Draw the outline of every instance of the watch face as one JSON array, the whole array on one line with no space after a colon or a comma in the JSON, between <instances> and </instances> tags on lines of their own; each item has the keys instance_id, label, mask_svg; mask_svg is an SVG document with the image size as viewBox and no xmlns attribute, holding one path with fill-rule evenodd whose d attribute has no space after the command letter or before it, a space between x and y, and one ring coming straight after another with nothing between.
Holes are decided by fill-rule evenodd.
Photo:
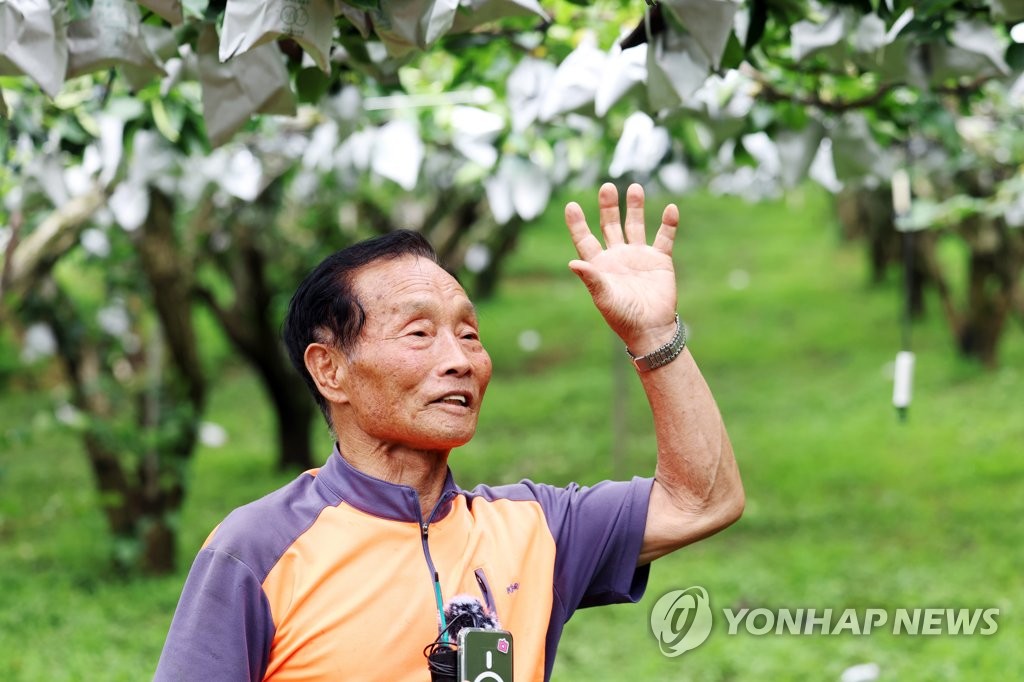
<instances>
[{"instance_id":1,"label":"watch face","mask_svg":"<svg viewBox=\"0 0 1024 682\"><path fill-rule=\"evenodd\" d=\"M467 628L460 631L458 639L459 682L513 682L513 664L512 635L509 631L474 628Z\"/></svg>"}]
</instances>

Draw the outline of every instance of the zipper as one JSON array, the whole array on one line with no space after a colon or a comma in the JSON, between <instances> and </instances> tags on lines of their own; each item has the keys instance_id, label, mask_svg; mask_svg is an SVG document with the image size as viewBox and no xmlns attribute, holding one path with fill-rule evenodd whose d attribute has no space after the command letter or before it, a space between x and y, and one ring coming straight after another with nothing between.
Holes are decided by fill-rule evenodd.
<instances>
[{"instance_id":1,"label":"zipper","mask_svg":"<svg viewBox=\"0 0 1024 682\"><path fill-rule=\"evenodd\" d=\"M486 606L491 615L497 620L497 613L493 595L489 587L483 568L477 568L474 572L478 585L485 601Z\"/></svg>"},{"instance_id":2,"label":"zipper","mask_svg":"<svg viewBox=\"0 0 1024 682\"><path fill-rule=\"evenodd\" d=\"M450 491L441 496L433 508L426 521L420 524L421 536L421 541L425 559L431 578L438 616L438 626L443 642L447 644L449 639L439 576L431 557L429 549L429 525L440 508L445 502L457 493Z\"/></svg>"}]
</instances>

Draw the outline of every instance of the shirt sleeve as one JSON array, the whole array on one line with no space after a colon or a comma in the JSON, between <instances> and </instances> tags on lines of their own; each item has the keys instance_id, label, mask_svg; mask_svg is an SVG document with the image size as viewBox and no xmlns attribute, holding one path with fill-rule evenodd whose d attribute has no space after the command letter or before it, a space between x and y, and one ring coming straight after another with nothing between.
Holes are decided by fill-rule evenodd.
<instances>
[{"instance_id":1,"label":"shirt sleeve","mask_svg":"<svg viewBox=\"0 0 1024 682\"><path fill-rule=\"evenodd\" d=\"M575 484L561 488L524 481L521 485L528 487L541 505L556 545L554 576L555 597L560 601L566 620L578 608L637 601L643 596L649 574L649 565L637 566L646 524L648 506L653 479L636 477L630 481L606 481L590 487L581 487Z\"/></svg>"},{"instance_id":2,"label":"shirt sleeve","mask_svg":"<svg viewBox=\"0 0 1024 682\"><path fill-rule=\"evenodd\" d=\"M545 511L549 514L548 522L556 538L555 590L570 613L575 609L617 603L638 601L644 593L649 573L649 565L637 566L645 530L649 498L654 479L635 478L627 482L606 481L591 487L570 486L563 490L559 506Z\"/></svg>"},{"instance_id":3,"label":"shirt sleeve","mask_svg":"<svg viewBox=\"0 0 1024 682\"><path fill-rule=\"evenodd\" d=\"M246 564L230 554L216 549L207 548L200 551L191 569L175 612L154 679L158 682L183 682L216 680L220 682L248 681L259 682L265 674L274 628L271 612L260 581Z\"/></svg>"}]
</instances>

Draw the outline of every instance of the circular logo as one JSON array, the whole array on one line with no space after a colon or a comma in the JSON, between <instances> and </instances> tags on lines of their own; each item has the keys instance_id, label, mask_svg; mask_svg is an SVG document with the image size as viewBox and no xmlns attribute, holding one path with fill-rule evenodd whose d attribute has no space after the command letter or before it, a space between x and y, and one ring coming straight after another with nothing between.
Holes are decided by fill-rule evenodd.
<instances>
[{"instance_id":1,"label":"circular logo","mask_svg":"<svg viewBox=\"0 0 1024 682\"><path fill-rule=\"evenodd\" d=\"M309 22L309 15L306 9L300 6L286 4L281 10L281 20L288 28L303 27Z\"/></svg>"},{"instance_id":2,"label":"circular logo","mask_svg":"<svg viewBox=\"0 0 1024 682\"><path fill-rule=\"evenodd\" d=\"M709 636L712 625L712 616L708 594L703 587L694 586L686 589L671 591L660 598L654 606L651 615L651 627L662 654L668 657L678 656L701 645Z\"/></svg>"}]
</instances>

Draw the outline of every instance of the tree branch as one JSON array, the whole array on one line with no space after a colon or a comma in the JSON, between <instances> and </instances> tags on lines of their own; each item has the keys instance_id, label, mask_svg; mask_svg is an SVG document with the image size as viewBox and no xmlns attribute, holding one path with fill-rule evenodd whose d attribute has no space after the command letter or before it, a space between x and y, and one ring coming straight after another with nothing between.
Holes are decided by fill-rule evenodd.
<instances>
[{"instance_id":1,"label":"tree branch","mask_svg":"<svg viewBox=\"0 0 1024 682\"><path fill-rule=\"evenodd\" d=\"M0 297L7 290L8 284L8 275L11 271L14 254L19 242L24 220L24 216L21 210L17 210L11 215L10 222L10 238L4 252L2 268L0 268Z\"/></svg>"},{"instance_id":2,"label":"tree branch","mask_svg":"<svg viewBox=\"0 0 1024 682\"><path fill-rule=\"evenodd\" d=\"M806 107L811 107L832 113L839 114L849 111L871 107L876 105L901 84L892 83L881 86L875 91L858 98L848 100L843 98L825 99L818 93L803 95L785 92L778 89L760 72L750 68L745 68L744 72L753 77L761 88L760 97L769 103L787 102Z\"/></svg>"},{"instance_id":3,"label":"tree branch","mask_svg":"<svg viewBox=\"0 0 1024 682\"><path fill-rule=\"evenodd\" d=\"M20 299L56 261L76 243L81 229L106 200L106 193L99 184L95 184L90 190L70 200L54 211L40 224L38 228L25 238L9 256L0 279L0 298L13 294L16 299Z\"/></svg>"},{"instance_id":4,"label":"tree branch","mask_svg":"<svg viewBox=\"0 0 1024 682\"><path fill-rule=\"evenodd\" d=\"M813 107L829 113L839 114L849 111L867 108L877 105L892 91L907 84L903 82L891 82L878 87L875 91L854 99L835 98L831 99L822 98L819 93L801 94L794 92L786 92L776 87L765 74L748 64L744 64L740 69L744 74L754 79L761 89L760 96L769 103L787 102L806 107ZM994 78L993 76L982 76L965 83L958 83L952 86L936 86L930 90L938 94L953 95L961 99L965 99L981 90L983 86ZM840 75L827 72L812 73L806 70L802 75L830 75L838 77Z\"/></svg>"}]
</instances>

